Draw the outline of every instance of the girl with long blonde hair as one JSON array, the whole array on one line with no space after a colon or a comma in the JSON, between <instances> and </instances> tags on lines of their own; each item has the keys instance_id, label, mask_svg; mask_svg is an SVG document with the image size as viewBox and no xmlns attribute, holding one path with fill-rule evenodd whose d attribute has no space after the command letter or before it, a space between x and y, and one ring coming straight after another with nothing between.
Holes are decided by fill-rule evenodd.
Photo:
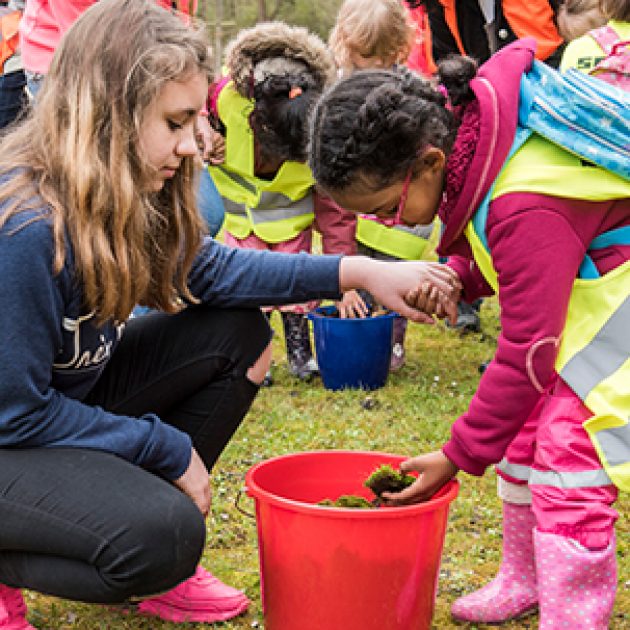
<instances>
[{"instance_id":1,"label":"girl with long blonde hair","mask_svg":"<svg viewBox=\"0 0 630 630\"><path fill-rule=\"evenodd\" d=\"M210 66L205 37L148 0L100 0L83 13L61 40L31 116L1 141L0 152L0 370L0 628L14 630L30 629L20 587L79 601L113 603L140 597L139 612L173 621L215 622L241 614L250 603L244 593L222 583L198 565L206 535L204 519L210 509L209 471L246 413L269 366L271 331L258 305L318 298L338 298L343 289L368 288L381 302L418 320L430 319L404 302L412 288L426 280L442 289L436 295L448 309L452 280L441 266L415 264L403 269L357 257L286 255L232 250L203 235L203 224L194 202L195 120L206 99ZM151 306L153 314L128 319L135 304Z\"/></svg>"}]
</instances>

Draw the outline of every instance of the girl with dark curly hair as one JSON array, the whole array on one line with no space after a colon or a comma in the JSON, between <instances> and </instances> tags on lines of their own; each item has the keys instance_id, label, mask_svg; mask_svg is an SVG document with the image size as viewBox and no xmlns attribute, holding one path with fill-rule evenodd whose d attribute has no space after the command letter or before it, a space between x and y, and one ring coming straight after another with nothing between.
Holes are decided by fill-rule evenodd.
<instances>
[{"instance_id":1,"label":"girl with dark curly hair","mask_svg":"<svg viewBox=\"0 0 630 630\"><path fill-rule=\"evenodd\" d=\"M445 226L438 250L458 274L466 301L498 293L501 310L501 331L495 356L487 368L467 411L453 423L451 439L437 452L410 458L401 468L422 472L417 482L402 492L386 497L395 505L425 500L460 470L481 476L489 465L496 464L503 507L503 561L497 577L486 587L455 602L452 611L456 618L479 622L502 622L540 607L540 628L581 627L608 629L616 587L615 532L617 487L629 488L630 439L628 390L630 346L622 321L630 316L630 245L610 238L593 240L604 234L630 231L630 183L570 153L534 134L511 156L517 125L521 75L533 64L534 40L521 40L500 51L478 70L470 58L454 57L439 64L439 86L405 72L361 71L331 88L318 103L312 121L310 163L318 183L344 208L402 220L409 225L428 224L438 214ZM588 249L593 271L584 279L577 277ZM417 306L426 303L422 287L415 295Z\"/></svg>"}]
</instances>

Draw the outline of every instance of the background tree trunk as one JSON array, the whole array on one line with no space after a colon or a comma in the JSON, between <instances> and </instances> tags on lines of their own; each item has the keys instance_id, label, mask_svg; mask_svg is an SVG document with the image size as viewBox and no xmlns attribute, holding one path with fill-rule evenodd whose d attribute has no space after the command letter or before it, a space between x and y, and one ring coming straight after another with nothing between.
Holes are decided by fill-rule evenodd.
<instances>
[{"instance_id":1,"label":"background tree trunk","mask_svg":"<svg viewBox=\"0 0 630 630\"><path fill-rule=\"evenodd\" d=\"M266 4L266 0L258 0L258 22L263 22L268 20L267 8Z\"/></svg>"},{"instance_id":2,"label":"background tree trunk","mask_svg":"<svg viewBox=\"0 0 630 630\"><path fill-rule=\"evenodd\" d=\"M221 69L223 53L223 0L215 0L215 21L214 44L214 63L215 77L219 77L221 74Z\"/></svg>"}]
</instances>

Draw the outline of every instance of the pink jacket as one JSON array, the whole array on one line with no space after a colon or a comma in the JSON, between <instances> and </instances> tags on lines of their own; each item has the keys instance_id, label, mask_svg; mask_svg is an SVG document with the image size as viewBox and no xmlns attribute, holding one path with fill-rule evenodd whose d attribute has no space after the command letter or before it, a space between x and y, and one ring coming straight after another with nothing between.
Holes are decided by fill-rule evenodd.
<instances>
[{"instance_id":1,"label":"pink jacket","mask_svg":"<svg viewBox=\"0 0 630 630\"><path fill-rule=\"evenodd\" d=\"M79 16L98 0L28 0L20 25L21 47L24 68L28 71L45 74L48 70L55 50L62 36Z\"/></svg>"},{"instance_id":2,"label":"pink jacket","mask_svg":"<svg viewBox=\"0 0 630 630\"><path fill-rule=\"evenodd\" d=\"M23 63L25 70L46 75L55 50L62 36L79 16L98 0L28 0L20 25L20 38ZM179 10L185 13L196 10L197 0L177 0L176 5ZM158 4L167 8L171 8L173 3L168 0L157 0Z\"/></svg>"},{"instance_id":3,"label":"pink jacket","mask_svg":"<svg viewBox=\"0 0 630 630\"><path fill-rule=\"evenodd\" d=\"M601 202L579 201L530 193L513 192L490 203L486 233L500 288L501 326L495 357L485 372L467 410L453 425L451 438L443 448L444 453L460 468L472 474L481 475L487 466L500 461L507 447L522 427L541 395L541 389L549 385L553 377L557 341L563 329L572 285L589 244L598 234L630 223L630 199ZM497 175L510 148L516 127L518 86L522 71L529 67L534 56L535 41L524 39L504 48L484 64L471 84L479 106L479 133L474 154L465 172L460 174L464 185L456 199L441 208L441 218L446 226L438 251L449 256L449 264L460 274L464 287L464 297L469 301L492 292L476 266L462 231ZM601 273L605 273L630 259L630 247L620 246L601 251L592 256ZM453 151L469 131L463 122Z\"/></svg>"}]
</instances>

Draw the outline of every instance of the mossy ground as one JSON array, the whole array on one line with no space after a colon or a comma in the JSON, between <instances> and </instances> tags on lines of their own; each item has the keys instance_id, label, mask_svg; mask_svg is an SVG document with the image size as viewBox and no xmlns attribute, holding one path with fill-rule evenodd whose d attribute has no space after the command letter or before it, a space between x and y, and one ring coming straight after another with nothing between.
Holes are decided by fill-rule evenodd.
<instances>
[{"instance_id":1,"label":"mossy ground","mask_svg":"<svg viewBox=\"0 0 630 630\"><path fill-rule=\"evenodd\" d=\"M407 346L407 365L398 373L391 375L385 388L372 392L353 391L329 392L318 381L308 384L297 382L286 369L279 319L274 315L274 325L279 332L276 338L275 386L262 392L214 471L212 479L214 497L203 564L223 580L245 590L253 601L250 611L238 619L211 627L223 630L264 628L260 597L255 519L242 514L235 505L248 467L273 455L315 449L342 449L375 450L411 455L438 448L448 436L451 422L463 412L479 380L478 364L492 356L498 329L496 302L490 299L482 307L483 334L461 335L440 324L431 327L410 325ZM460 474L461 491L451 508L433 627L438 630L461 628L488 628L492 626L454 624L449 615L449 605L456 597L485 583L496 571L500 558L500 503L496 497L494 473L489 472L482 479ZM39 629L114 630L169 630L205 627L201 624L174 625L132 615L124 615L99 606L84 605L28 593L29 621ZM630 630L630 497L624 495L616 506L621 515L617 528L618 541L619 587L611 630ZM500 626L510 630L537 627L537 616ZM242 496L239 503L244 511L253 511L252 500Z\"/></svg>"}]
</instances>

